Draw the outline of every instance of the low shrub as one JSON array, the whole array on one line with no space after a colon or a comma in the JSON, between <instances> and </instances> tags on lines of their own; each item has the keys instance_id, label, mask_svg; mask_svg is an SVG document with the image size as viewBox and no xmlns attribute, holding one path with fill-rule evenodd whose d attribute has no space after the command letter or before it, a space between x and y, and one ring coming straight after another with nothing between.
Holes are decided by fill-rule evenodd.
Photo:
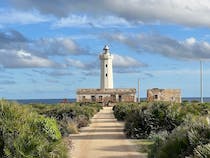
<instances>
[{"instance_id":1,"label":"low shrub","mask_svg":"<svg viewBox=\"0 0 210 158\"><path fill-rule=\"evenodd\" d=\"M77 123L77 127L79 128L88 126L88 125L90 122L85 116L81 115L79 116L75 119Z\"/></svg>"},{"instance_id":2,"label":"low shrub","mask_svg":"<svg viewBox=\"0 0 210 158\"><path fill-rule=\"evenodd\" d=\"M1 157L13 158L17 158L22 157L20 158L28 157L32 158L39 157L51 158L52 156L57 157L63 157L63 158L67 157L67 150L66 146L64 146L61 138L61 134L58 128L57 122L53 119L47 118L36 113L37 112L33 112L28 108L24 107L17 104L1 100L0 103L0 151Z\"/></svg>"},{"instance_id":3,"label":"low shrub","mask_svg":"<svg viewBox=\"0 0 210 158\"><path fill-rule=\"evenodd\" d=\"M205 119L205 117L200 117L196 116L196 117L191 116L181 125L174 130L173 131L173 132L167 135L167 134L162 138L158 135L157 134L156 139L153 139L155 143L153 145L151 150L149 154L149 158L167 158L169 157L174 158L195 157L200 157L205 158L209 157L210 153L210 149L208 144L210 143L210 125Z\"/></svg>"},{"instance_id":4,"label":"low shrub","mask_svg":"<svg viewBox=\"0 0 210 158\"><path fill-rule=\"evenodd\" d=\"M153 140L154 142L149 153L149 158L169 158L167 157L176 158L194 157L197 158L205 158L209 157L210 153L210 146L209 148L210 140L210 123L209 119L210 103L205 103L203 104L195 102L184 102L180 104L165 102L151 102L147 103L145 102L138 105L132 106L125 104L116 105L113 109L115 116L118 120L125 120L125 133L128 138L143 139L145 138Z\"/></svg>"},{"instance_id":5,"label":"low shrub","mask_svg":"<svg viewBox=\"0 0 210 158\"><path fill-rule=\"evenodd\" d=\"M169 103L160 102L156 102L154 103L148 103L147 106L138 106L140 107L130 111L125 121L125 132L127 137L131 138L135 138L139 139L146 138L149 136L151 132L153 132L157 133L157 132L166 130L166 131L170 132L176 127L181 124L182 121L179 116L178 113L174 112L173 108L169 105Z\"/></svg>"},{"instance_id":6,"label":"low shrub","mask_svg":"<svg viewBox=\"0 0 210 158\"><path fill-rule=\"evenodd\" d=\"M116 120L123 121L124 121L128 114L134 109L138 108L140 106L136 103L131 103L133 104L129 103L122 103L115 105L113 108L113 109L115 117L116 118L118 119Z\"/></svg>"},{"instance_id":7,"label":"low shrub","mask_svg":"<svg viewBox=\"0 0 210 158\"><path fill-rule=\"evenodd\" d=\"M45 105L44 104L45 108L43 108L43 105L39 104L40 105L34 104L36 105L31 105L34 110L45 116L53 118L57 120L62 136L67 136L70 134L79 132L78 131L78 129L74 129L74 128L79 128L84 127L88 125L90 121L90 117L91 119L102 107L100 104L96 103L72 103L68 104L64 104L50 105ZM72 121L75 125L75 127L74 126L72 123ZM69 129L69 126L73 126L72 127ZM73 130L70 130L72 128Z\"/></svg>"},{"instance_id":8,"label":"low shrub","mask_svg":"<svg viewBox=\"0 0 210 158\"><path fill-rule=\"evenodd\" d=\"M186 103L178 104L166 102L155 102L147 103L145 102L140 104L122 104L116 105L113 109L115 117L119 120L125 120L125 133L128 138L133 138L142 139L146 138L152 133L157 133L161 131L165 131L169 132L169 133L183 122L186 116L186 115L190 114L195 115L207 115L210 108L209 104L205 103L206 104L194 103Z\"/></svg>"}]
</instances>

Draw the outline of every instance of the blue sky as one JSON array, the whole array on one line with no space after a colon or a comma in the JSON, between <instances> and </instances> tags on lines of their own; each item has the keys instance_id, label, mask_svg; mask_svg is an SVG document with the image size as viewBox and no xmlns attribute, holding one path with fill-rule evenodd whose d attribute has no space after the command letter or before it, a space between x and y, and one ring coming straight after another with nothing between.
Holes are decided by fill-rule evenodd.
<instances>
[{"instance_id":1,"label":"blue sky","mask_svg":"<svg viewBox=\"0 0 210 158\"><path fill-rule=\"evenodd\" d=\"M100 82L99 61L98 56L102 51L105 44L109 45L111 53L114 55L114 88L137 88L137 80L141 79L141 96L145 98L147 89L152 88L181 88L183 97L195 97L199 96L199 61L202 60L204 65L204 96L209 97L210 91L210 65L209 61L210 57L210 0L204 0L200 1L194 0L124 0L90 0L86 1L78 0L56 0L52 1L48 0L0 0L0 97L10 99L53 98L75 98L76 89L81 88L99 88Z\"/></svg>"}]
</instances>

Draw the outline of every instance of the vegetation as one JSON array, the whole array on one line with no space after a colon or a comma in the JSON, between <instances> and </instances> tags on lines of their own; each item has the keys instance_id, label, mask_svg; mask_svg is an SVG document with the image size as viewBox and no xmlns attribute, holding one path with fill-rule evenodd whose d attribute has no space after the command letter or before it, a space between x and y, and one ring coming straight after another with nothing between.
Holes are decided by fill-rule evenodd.
<instances>
[{"instance_id":1,"label":"vegetation","mask_svg":"<svg viewBox=\"0 0 210 158\"><path fill-rule=\"evenodd\" d=\"M131 104L133 105L120 104L113 107L114 113L117 119L125 121L125 133L128 138L142 139L143 138L149 139L153 141L153 145L149 145L149 158L166 158L170 157L179 158L183 158L187 156L192 157L205 158L209 157L210 153L210 129L209 118L210 104L202 104L194 102L194 103L185 102L181 104L177 104L164 102L153 102L153 103Z\"/></svg>"},{"instance_id":2,"label":"vegetation","mask_svg":"<svg viewBox=\"0 0 210 158\"><path fill-rule=\"evenodd\" d=\"M70 104L64 104L50 105L36 104L32 104L31 107L32 109L40 114L48 117L53 118L58 122L59 128L61 132L62 136L68 136L69 134L73 134L78 133L78 129L86 126L90 123L90 119L103 107L99 104L95 103L88 103L84 104L78 103L72 103Z\"/></svg>"},{"instance_id":3,"label":"vegetation","mask_svg":"<svg viewBox=\"0 0 210 158\"><path fill-rule=\"evenodd\" d=\"M130 112L135 110L135 109L139 108L139 107L138 103L126 104L128 103L121 103L118 105L113 107L114 114L118 121L124 121L127 116Z\"/></svg>"},{"instance_id":4,"label":"vegetation","mask_svg":"<svg viewBox=\"0 0 210 158\"><path fill-rule=\"evenodd\" d=\"M156 135L155 142L152 147L150 152L149 153L149 157L152 158L169 158L167 157L176 158L189 157L202 158L206 158L210 156L210 147L209 149L210 141L210 126L208 122L206 121L206 117L197 117L199 116L193 117L191 116L182 124L174 130L173 131L172 133L163 135L162 136Z\"/></svg>"},{"instance_id":5,"label":"vegetation","mask_svg":"<svg viewBox=\"0 0 210 158\"><path fill-rule=\"evenodd\" d=\"M54 119L48 118L31 111L30 109L22 107L17 104L8 102L1 99L0 104L1 107L0 112L0 151L1 157L18 158L31 157L29 158L38 157L46 157L44 158L53 157L63 157L63 158L67 157L66 152L67 149L64 144L62 140L61 134L59 130L56 122Z\"/></svg>"},{"instance_id":6,"label":"vegetation","mask_svg":"<svg viewBox=\"0 0 210 158\"><path fill-rule=\"evenodd\" d=\"M87 125L90 118L102 107L95 104L89 106L85 106L74 104L69 104L47 105L42 104L26 105L21 105L3 100L0 100L0 157L5 158L33 158L37 157L44 158L67 158L67 147L70 143L66 137L69 133L77 132L79 128Z\"/></svg>"}]
</instances>

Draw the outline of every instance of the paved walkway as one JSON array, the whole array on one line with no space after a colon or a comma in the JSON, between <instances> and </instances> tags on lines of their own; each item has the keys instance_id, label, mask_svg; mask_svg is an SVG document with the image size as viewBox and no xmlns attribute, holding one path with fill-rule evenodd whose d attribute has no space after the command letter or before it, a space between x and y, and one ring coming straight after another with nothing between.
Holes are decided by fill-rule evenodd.
<instances>
[{"instance_id":1,"label":"paved walkway","mask_svg":"<svg viewBox=\"0 0 210 158\"><path fill-rule=\"evenodd\" d=\"M118 122L114 117L112 110L112 107L104 107L104 109L94 116L89 127L86 127L82 129L80 134L76 134L71 136L73 145L73 148L71 152L71 158L146 158L146 156L147 155L136 152L136 146L129 141L129 140L125 138L123 131L123 123Z\"/></svg>"}]
</instances>

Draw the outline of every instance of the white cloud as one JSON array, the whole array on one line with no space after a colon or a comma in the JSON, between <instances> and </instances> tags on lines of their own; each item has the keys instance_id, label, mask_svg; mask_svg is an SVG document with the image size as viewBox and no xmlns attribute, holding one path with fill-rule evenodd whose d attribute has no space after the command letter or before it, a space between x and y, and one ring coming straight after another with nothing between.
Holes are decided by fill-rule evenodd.
<instances>
[{"instance_id":1,"label":"white cloud","mask_svg":"<svg viewBox=\"0 0 210 158\"><path fill-rule=\"evenodd\" d=\"M102 17L105 15L109 15L113 16L120 17L128 21L136 23L140 22L151 23L157 22L170 23L175 23L190 26L203 26L210 27L210 20L209 16L210 12L210 0L204 0L200 1L196 0L113 0L90 0L86 1L82 0L67 0L69 1L61 0L54 0L53 3L49 0L35 0L37 1L31 0L24 1L22 0L10 0L15 7L23 9L35 8L44 13L53 14L59 17L65 17L70 14L91 15ZM80 19L85 20L86 19Z\"/></svg>"},{"instance_id":2,"label":"white cloud","mask_svg":"<svg viewBox=\"0 0 210 158\"><path fill-rule=\"evenodd\" d=\"M79 15L75 15L73 14L67 17L64 17L62 18L53 25L55 27L83 27L87 26L96 27L120 27L118 26L126 27L130 27L131 25L130 26L129 22L122 18L114 16L95 17L91 17L86 15L81 16Z\"/></svg>"},{"instance_id":3,"label":"white cloud","mask_svg":"<svg viewBox=\"0 0 210 158\"><path fill-rule=\"evenodd\" d=\"M68 37L59 37L49 38L45 38L34 40L30 40L23 36L21 33L14 30L9 30L11 31L0 32L0 48L3 49L13 49L17 50L22 49L27 50L32 53L32 52L37 55L45 57L52 56L59 56L74 55L89 54L87 50L80 47L75 41Z\"/></svg>"},{"instance_id":4,"label":"white cloud","mask_svg":"<svg viewBox=\"0 0 210 158\"><path fill-rule=\"evenodd\" d=\"M20 51L14 50L12 50L0 49L0 65L4 67L5 68L24 68L41 67L54 67L58 66L57 64L47 59L35 56L30 53L23 50L18 50Z\"/></svg>"},{"instance_id":5,"label":"white cloud","mask_svg":"<svg viewBox=\"0 0 210 158\"><path fill-rule=\"evenodd\" d=\"M147 65L129 56L124 56L117 54L113 54L113 60L114 72L117 73L124 73L128 74L133 73L138 73L140 72L140 68L147 66Z\"/></svg>"},{"instance_id":6,"label":"white cloud","mask_svg":"<svg viewBox=\"0 0 210 158\"><path fill-rule=\"evenodd\" d=\"M22 11L12 10L2 10L1 8L0 13L0 24L2 27L7 24L33 24L37 23L50 21L51 18L41 15L37 12L33 11L31 12L27 11L29 12Z\"/></svg>"},{"instance_id":7,"label":"white cloud","mask_svg":"<svg viewBox=\"0 0 210 158\"><path fill-rule=\"evenodd\" d=\"M32 49L37 50L37 52L40 52L40 55L45 55L43 56L50 55L61 55L59 56L68 55L75 55L88 54L86 50L82 48L73 40L67 37L57 37L53 38L46 38L40 39L34 42L32 46Z\"/></svg>"},{"instance_id":8,"label":"white cloud","mask_svg":"<svg viewBox=\"0 0 210 158\"><path fill-rule=\"evenodd\" d=\"M23 36L21 33L14 30L9 31L1 32L0 33L0 67L12 68L45 67L58 67L63 68L67 66L70 66L70 62L67 64L63 63L65 62L64 56L79 55L89 55L88 51L87 50L80 47L75 41L68 37L64 37L46 38L34 40L30 40ZM91 66L89 65L85 65L84 67L87 66ZM59 60L59 63L55 62ZM74 61L71 61L71 65L72 63ZM77 68L78 66L78 61L77 63Z\"/></svg>"},{"instance_id":9,"label":"white cloud","mask_svg":"<svg viewBox=\"0 0 210 158\"><path fill-rule=\"evenodd\" d=\"M187 39L186 38L186 43L189 45L194 45L196 43L196 39L192 37Z\"/></svg>"},{"instance_id":10,"label":"white cloud","mask_svg":"<svg viewBox=\"0 0 210 158\"><path fill-rule=\"evenodd\" d=\"M131 67L141 67L146 65L144 64L139 61L138 61L135 59L131 57L127 56L122 56L117 54L113 54L113 66L118 67L128 67L126 68Z\"/></svg>"},{"instance_id":11,"label":"white cloud","mask_svg":"<svg viewBox=\"0 0 210 158\"><path fill-rule=\"evenodd\" d=\"M78 60L68 59L67 60L68 64L67 62L68 66L71 66L83 69L86 68L86 65L82 62Z\"/></svg>"},{"instance_id":12,"label":"white cloud","mask_svg":"<svg viewBox=\"0 0 210 158\"><path fill-rule=\"evenodd\" d=\"M153 34L139 34L131 36L128 35L118 34L105 35L106 38L116 41L120 42L130 47L136 51L142 53L142 52L146 53L159 54L167 57L179 59L196 60L209 60L210 58L210 43L209 43L205 41L198 41L194 38L192 37L187 39L183 41L179 41L175 39L173 39L169 37L163 36L159 34L155 34L151 33Z\"/></svg>"},{"instance_id":13,"label":"white cloud","mask_svg":"<svg viewBox=\"0 0 210 158\"><path fill-rule=\"evenodd\" d=\"M77 68L82 69L88 70L93 69L95 68L97 64L95 64L95 62L86 63L79 60L71 59L66 59L67 65L68 66Z\"/></svg>"}]
</instances>

